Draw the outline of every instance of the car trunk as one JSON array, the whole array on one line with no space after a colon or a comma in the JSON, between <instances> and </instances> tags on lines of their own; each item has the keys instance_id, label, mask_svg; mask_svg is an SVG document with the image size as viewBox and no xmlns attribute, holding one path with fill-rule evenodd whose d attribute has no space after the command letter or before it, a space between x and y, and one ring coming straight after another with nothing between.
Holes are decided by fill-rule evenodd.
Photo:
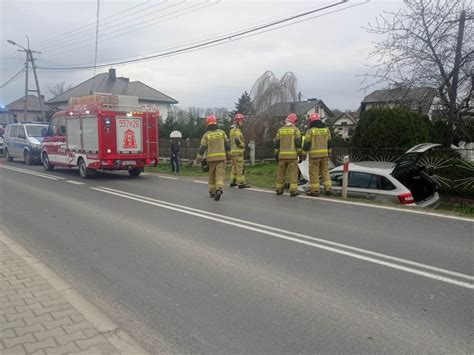
<instances>
[{"instance_id":1,"label":"car trunk","mask_svg":"<svg viewBox=\"0 0 474 355\"><path fill-rule=\"evenodd\" d=\"M416 203L422 202L432 197L436 192L436 186L430 176L425 172L423 167L418 164L421 158L425 152L430 150L435 147L440 146L440 144L423 143L416 146L407 151L397 162L391 174L394 177L410 190Z\"/></svg>"}]
</instances>

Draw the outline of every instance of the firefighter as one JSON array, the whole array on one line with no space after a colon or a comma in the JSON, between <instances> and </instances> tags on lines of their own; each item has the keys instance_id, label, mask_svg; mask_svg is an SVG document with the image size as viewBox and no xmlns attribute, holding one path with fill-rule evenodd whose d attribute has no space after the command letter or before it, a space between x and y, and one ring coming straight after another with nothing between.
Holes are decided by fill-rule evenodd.
<instances>
[{"instance_id":1,"label":"firefighter","mask_svg":"<svg viewBox=\"0 0 474 355\"><path fill-rule=\"evenodd\" d=\"M233 123L230 130L229 136L231 148L231 159L232 167L230 177L230 187L238 186L239 189L247 188L251 187L245 181L244 153L245 147L244 138L241 129L245 117L242 113L237 113L233 119Z\"/></svg>"},{"instance_id":2,"label":"firefighter","mask_svg":"<svg viewBox=\"0 0 474 355\"><path fill-rule=\"evenodd\" d=\"M307 193L308 196L319 196L320 192L320 173L321 173L326 195L330 195L332 190L332 186L328 167L329 157L331 153L331 136L329 128L322 122L319 114L313 113L308 120L308 129L305 135L305 142L303 148L303 154L309 153L309 165L310 189Z\"/></svg>"},{"instance_id":3,"label":"firefighter","mask_svg":"<svg viewBox=\"0 0 474 355\"><path fill-rule=\"evenodd\" d=\"M279 195L283 194L283 189L287 170L290 176L290 196L294 197L299 194L297 190L298 166L298 161L303 159L302 155L301 136L301 132L295 125L298 119L295 113L291 113L286 119L283 127L278 130L275 141L275 159L278 164L276 183L276 194Z\"/></svg>"},{"instance_id":4,"label":"firefighter","mask_svg":"<svg viewBox=\"0 0 474 355\"><path fill-rule=\"evenodd\" d=\"M199 163L202 162L203 156L205 152L208 165L209 165L208 180L209 196L218 202L223 192L223 186L224 188L226 160L229 160L230 146L227 136L224 131L218 129L217 123L217 119L215 115L211 115L206 118L206 124L207 128L201 140L201 143L196 161Z\"/></svg>"}]
</instances>

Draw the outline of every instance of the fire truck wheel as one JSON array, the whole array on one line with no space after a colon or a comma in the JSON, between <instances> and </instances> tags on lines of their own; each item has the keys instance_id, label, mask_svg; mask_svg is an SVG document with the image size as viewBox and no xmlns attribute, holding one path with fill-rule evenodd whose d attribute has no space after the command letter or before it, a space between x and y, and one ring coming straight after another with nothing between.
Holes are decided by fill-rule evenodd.
<instances>
[{"instance_id":1,"label":"fire truck wheel","mask_svg":"<svg viewBox=\"0 0 474 355\"><path fill-rule=\"evenodd\" d=\"M5 148L4 151L4 155L7 161L9 162L13 161L13 157L11 157L7 148Z\"/></svg>"},{"instance_id":2,"label":"fire truck wheel","mask_svg":"<svg viewBox=\"0 0 474 355\"><path fill-rule=\"evenodd\" d=\"M32 158L30 152L26 151L24 153L24 163L27 165L31 165L32 163Z\"/></svg>"},{"instance_id":3,"label":"fire truck wheel","mask_svg":"<svg viewBox=\"0 0 474 355\"><path fill-rule=\"evenodd\" d=\"M81 178L86 179L91 177L94 176L95 172L95 170L88 168L87 167L85 162L83 159L79 159L78 165L79 167L79 174Z\"/></svg>"},{"instance_id":4,"label":"fire truck wheel","mask_svg":"<svg viewBox=\"0 0 474 355\"><path fill-rule=\"evenodd\" d=\"M45 170L50 171L52 171L54 168L54 166L50 164L49 158L47 154L48 153L43 153L43 157L42 158L43 162L43 166Z\"/></svg>"},{"instance_id":5,"label":"fire truck wheel","mask_svg":"<svg viewBox=\"0 0 474 355\"><path fill-rule=\"evenodd\" d=\"M138 177L140 175L141 171L142 170L132 168L128 170L129 175L132 177Z\"/></svg>"}]
</instances>

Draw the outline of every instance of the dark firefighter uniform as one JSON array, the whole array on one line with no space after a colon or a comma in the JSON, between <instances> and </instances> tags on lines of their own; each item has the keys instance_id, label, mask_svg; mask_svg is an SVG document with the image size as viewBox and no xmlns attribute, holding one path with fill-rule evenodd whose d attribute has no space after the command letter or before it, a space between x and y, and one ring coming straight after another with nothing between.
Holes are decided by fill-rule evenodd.
<instances>
[{"instance_id":1,"label":"dark firefighter uniform","mask_svg":"<svg viewBox=\"0 0 474 355\"><path fill-rule=\"evenodd\" d=\"M301 139L301 133L299 129L293 125L298 121L296 116L289 115L283 127L278 130L275 141L275 157L278 163L276 183L276 192L278 195L282 194L285 181L286 173L288 172L290 179L290 196L297 196L298 163L298 157L302 154Z\"/></svg>"},{"instance_id":2,"label":"dark firefighter uniform","mask_svg":"<svg viewBox=\"0 0 474 355\"><path fill-rule=\"evenodd\" d=\"M315 114L310 117L310 124L305 136L305 142L303 148L303 152L304 154L308 153L309 157L310 190L308 195L315 196L319 196L320 184L320 172L321 174L326 194L330 194L332 187L329 171L328 163L330 154L331 140L331 136L329 128L320 120L319 115Z\"/></svg>"},{"instance_id":3,"label":"dark firefighter uniform","mask_svg":"<svg viewBox=\"0 0 474 355\"><path fill-rule=\"evenodd\" d=\"M207 131L204 134L201 140L201 144L199 150L197 160L201 161L204 154L206 151L206 158L209 165L208 182L209 193L217 202L222 194L225 180L225 166L230 150L230 145L225 132L217 128L217 120L208 120L215 123L208 123Z\"/></svg>"}]
</instances>

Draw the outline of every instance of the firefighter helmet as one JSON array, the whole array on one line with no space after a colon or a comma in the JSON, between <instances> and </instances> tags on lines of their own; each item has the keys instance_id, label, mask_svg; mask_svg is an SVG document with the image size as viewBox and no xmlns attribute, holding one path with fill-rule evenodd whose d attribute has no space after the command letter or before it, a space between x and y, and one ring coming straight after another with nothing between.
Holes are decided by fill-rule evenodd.
<instances>
[{"instance_id":1,"label":"firefighter helmet","mask_svg":"<svg viewBox=\"0 0 474 355\"><path fill-rule=\"evenodd\" d=\"M245 118L245 116L241 113L237 113L234 117L234 123L238 123L236 124L242 123Z\"/></svg>"},{"instance_id":2,"label":"firefighter helmet","mask_svg":"<svg viewBox=\"0 0 474 355\"><path fill-rule=\"evenodd\" d=\"M287 117L285 122L290 123L294 125L297 123L298 119L297 115L294 113L290 113Z\"/></svg>"},{"instance_id":3,"label":"firefighter helmet","mask_svg":"<svg viewBox=\"0 0 474 355\"><path fill-rule=\"evenodd\" d=\"M217 117L214 115L210 115L206 117L206 125L209 126L207 125L217 124Z\"/></svg>"},{"instance_id":4,"label":"firefighter helmet","mask_svg":"<svg viewBox=\"0 0 474 355\"><path fill-rule=\"evenodd\" d=\"M318 113L314 113L310 115L308 119L309 123L313 122L314 121L321 120L321 118L319 114Z\"/></svg>"}]
</instances>

